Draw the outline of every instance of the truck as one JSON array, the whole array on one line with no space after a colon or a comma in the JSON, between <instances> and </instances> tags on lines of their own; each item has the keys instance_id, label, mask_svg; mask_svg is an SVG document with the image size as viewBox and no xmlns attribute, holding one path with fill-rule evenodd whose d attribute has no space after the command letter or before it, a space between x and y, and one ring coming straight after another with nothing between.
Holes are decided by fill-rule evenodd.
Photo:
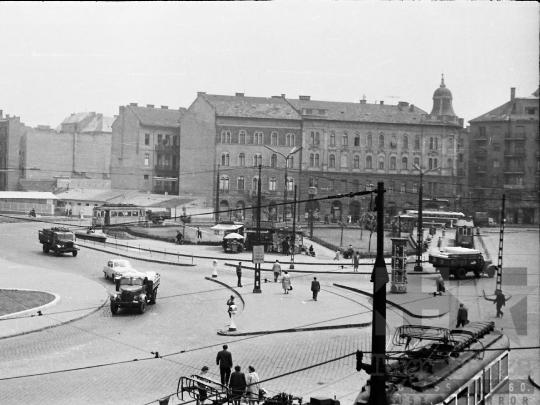
<instances>
[{"instance_id":1,"label":"truck","mask_svg":"<svg viewBox=\"0 0 540 405\"><path fill-rule=\"evenodd\" d=\"M115 294L111 296L110 303L111 313L115 316L120 308L124 308L133 307L137 308L140 314L144 313L148 304L152 305L156 303L157 297L157 291L160 284L160 274L155 272L144 272L132 271L115 278L116 290Z\"/></svg>"},{"instance_id":2,"label":"truck","mask_svg":"<svg viewBox=\"0 0 540 405\"><path fill-rule=\"evenodd\" d=\"M170 208L160 207L152 207L149 209L147 209L147 216L148 220L155 224L157 224L161 225L166 220L171 219L171 210Z\"/></svg>"},{"instance_id":3,"label":"truck","mask_svg":"<svg viewBox=\"0 0 540 405\"><path fill-rule=\"evenodd\" d=\"M496 275L497 267L491 263L491 259L486 261L479 250L460 247L447 247L441 252L429 253L429 263L442 271L449 270L449 275L453 275L457 279L462 279L466 276L468 272L473 272L477 278L483 273L492 278Z\"/></svg>"},{"instance_id":4,"label":"truck","mask_svg":"<svg viewBox=\"0 0 540 405\"><path fill-rule=\"evenodd\" d=\"M39 230L39 240L42 245L43 252L48 254L51 249L58 256L62 253L72 253L75 258L77 256L79 249L75 243L75 234L68 229L60 227L55 227L48 229Z\"/></svg>"}]
</instances>

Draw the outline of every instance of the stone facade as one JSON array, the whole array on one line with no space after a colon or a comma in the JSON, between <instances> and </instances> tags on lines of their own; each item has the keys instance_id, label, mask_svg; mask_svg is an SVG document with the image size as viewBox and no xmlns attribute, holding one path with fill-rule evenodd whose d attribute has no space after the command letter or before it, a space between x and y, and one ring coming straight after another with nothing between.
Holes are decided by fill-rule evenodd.
<instances>
[{"instance_id":1,"label":"stone facade","mask_svg":"<svg viewBox=\"0 0 540 405\"><path fill-rule=\"evenodd\" d=\"M487 212L496 222L500 221L501 198L504 192L506 199L506 223L539 224L538 196L540 176L539 133L539 90L527 97L516 97L514 88L511 88L510 101L487 113L470 121L471 139L470 151L472 159L469 167L470 175L470 190L473 203L472 209L476 212Z\"/></svg>"}]
</instances>

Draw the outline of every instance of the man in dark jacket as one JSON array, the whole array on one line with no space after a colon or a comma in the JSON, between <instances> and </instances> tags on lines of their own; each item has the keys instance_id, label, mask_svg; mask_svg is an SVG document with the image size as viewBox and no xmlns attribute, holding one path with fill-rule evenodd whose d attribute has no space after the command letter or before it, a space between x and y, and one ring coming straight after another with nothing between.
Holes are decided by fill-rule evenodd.
<instances>
[{"instance_id":1,"label":"man in dark jacket","mask_svg":"<svg viewBox=\"0 0 540 405\"><path fill-rule=\"evenodd\" d=\"M499 314L501 318L504 314L501 310L502 306L505 306L506 299L502 291L498 290L496 292L496 297L494 301L494 304L496 304L497 313L496 316L499 317Z\"/></svg>"},{"instance_id":2,"label":"man in dark jacket","mask_svg":"<svg viewBox=\"0 0 540 405\"><path fill-rule=\"evenodd\" d=\"M320 284L316 277L314 277L314 279L311 284L311 290L313 294L313 298L316 302L318 293L320 290Z\"/></svg>"},{"instance_id":3,"label":"man in dark jacket","mask_svg":"<svg viewBox=\"0 0 540 405\"><path fill-rule=\"evenodd\" d=\"M242 275L242 264L243 263L239 262L237 267L236 268L236 272L238 280L237 285L237 287L242 287L241 279Z\"/></svg>"},{"instance_id":4,"label":"man in dark jacket","mask_svg":"<svg viewBox=\"0 0 540 405\"><path fill-rule=\"evenodd\" d=\"M246 383L245 374L240 372L241 371L241 367L237 365L234 372L232 372L230 379L230 388L232 392L232 397L233 405L239 405L246 388Z\"/></svg>"},{"instance_id":5,"label":"man in dark jacket","mask_svg":"<svg viewBox=\"0 0 540 405\"><path fill-rule=\"evenodd\" d=\"M216 359L216 363L220 368L221 384L227 386L228 386L232 368L233 362L231 353L227 350L228 346L223 344L223 350L218 353Z\"/></svg>"},{"instance_id":6,"label":"man in dark jacket","mask_svg":"<svg viewBox=\"0 0 540 405\"><path fill-rule=\"evenodd\" d=\"M463 305L465 304L461 303L458 310L457 317L457 323L456 328L466 325L468 320L468 309Z\"/></svg>"}]
</instances>

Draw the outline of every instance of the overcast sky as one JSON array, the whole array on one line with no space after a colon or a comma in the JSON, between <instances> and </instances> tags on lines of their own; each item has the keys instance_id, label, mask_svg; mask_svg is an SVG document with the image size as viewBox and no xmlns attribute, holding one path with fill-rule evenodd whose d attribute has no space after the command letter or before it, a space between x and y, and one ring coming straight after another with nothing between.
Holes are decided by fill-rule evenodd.
<instances>
[{"instance_id":1,"label":"overcast sky","mask_svg":"<svg viewBox=\"0 0 540 405\"><path fill-rule=\"evenodd\" d=\"M536 2L303 2L269 3L240 2L230 3L19 3L1 2L0 47L0 108L7 114L19 116L29 126L41 124L55 126L72 113L96 111L109 116L117 115L119 106L131 103L165 105L170 108L189 107L199 90L214 94L245 92L246 96L268 97L284 93L292 99L304 94L318 100L357 102L365 95L368 103L384 100L387 105L405 101L431 112L433 92L439 87L442 72L447 86L452 91L454 112L469 121L509 100L511 87L516 87L518 96L528 96L539 87L539 7Z\"/></svg>"}]
</instances>

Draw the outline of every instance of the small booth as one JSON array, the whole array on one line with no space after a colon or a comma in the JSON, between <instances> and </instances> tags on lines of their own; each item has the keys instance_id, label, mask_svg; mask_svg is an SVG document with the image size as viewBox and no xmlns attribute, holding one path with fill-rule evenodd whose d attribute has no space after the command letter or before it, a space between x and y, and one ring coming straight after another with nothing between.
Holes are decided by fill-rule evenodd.
<instances>
[{"instance_id":1,"label":"small booth","mask_svg":"<svg viewBox=\"0 0 540 405\"><path fill-rule=\"evenodd\" d=\"M391 238L392 242L392 250L391 265L392 269L391 286L390 292L395 293L407 293L407 282L406 263L407 259L406 254L406 250L408 239L406 238Z\"/></svg>"},{"instance_id":2,"label":"small booth","mask_svg":"<svg viewBox=\"0 0 540 405\"><path fill-rule=\"evenodd\" d=\"M283 241L288 239L290 248L291 250L293 236L292 227L287 226L283 223L278 223L266 221L261 221L260 232L260 244L264 246L264 251L267 252L283 253ZM245 231L245 246L246 250L251 250L253 245L258 245L257 237L258 231L257 224L254 220L253 224L247 224ZM301 253L301 248L303 245L303 231L299 229L295 229L295 239L294 237L295 254Z\"/></svg>"},{"instance_id":3,"label":"small booth","mask_svg":"<svg viewBox=\"0 0 540 405\"><path fill-rule=\"evenodd\" d=\"M244 224L239 222L231 221L224 221L210 228L213 230L215 235L219 235L222 233L224 234L222 245L225 252L236 253L242 252L245 248Z\"/></svg>"}]
</instances>

